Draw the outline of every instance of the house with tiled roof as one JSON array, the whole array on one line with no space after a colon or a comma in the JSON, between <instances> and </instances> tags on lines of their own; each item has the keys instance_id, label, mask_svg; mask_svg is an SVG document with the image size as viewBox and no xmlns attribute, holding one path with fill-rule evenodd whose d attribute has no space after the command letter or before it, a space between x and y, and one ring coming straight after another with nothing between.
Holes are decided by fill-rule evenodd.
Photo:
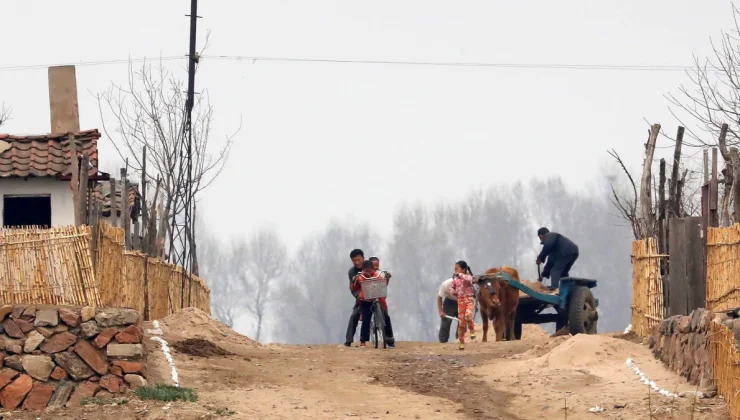
<instances>
[{"instance_id":1,"label":"house with tiled roof","mask_svg":"<svg viewBox=\"0 0 740 420\"><path fill-rule=\"evenodd\" d=\"M83 189L86 196L92 200L81 199L85 211L93 200L100 201L104 216L111 215L110 186L106 191L99 182L109 180L109 175L98 170L98 142L101 136L97 129L80 131L79 122L75 73L73 65L49 68L49 88L51 115L51 134L31 135L20 135L0 134L0 212L2 216L2 226L62 226L75 224L75 206L73 190L71 183L73 168L78 168L80 174L87 171L88 185ZM136 209L137 193L133 187L129 192L129 208ZM81 168L83 154L87 156L87 168ZM116 202L120 203L122 186L117 189ZM121 206L116 206L119 215Z\"/></svg>"},{"instance_id":2,"label":"house with tiled roof","mask_svg":"<svg viewBox=\"0 0 740 420\"><path fill-rule=\"evenodd\" d=\"M76 142L78 153L87 153L90 161L87 170L90 181L105 179L104 175L98 173L97 144L100 134L97 129L70 133L61 133L38 135L18 135L0 134L0 193L2 197L1 206L4 226L15 226L30 225L51 226L74 225L75 220L73 196L70 184L72 167L72 141Z\"/></svg>"}]
</instances>

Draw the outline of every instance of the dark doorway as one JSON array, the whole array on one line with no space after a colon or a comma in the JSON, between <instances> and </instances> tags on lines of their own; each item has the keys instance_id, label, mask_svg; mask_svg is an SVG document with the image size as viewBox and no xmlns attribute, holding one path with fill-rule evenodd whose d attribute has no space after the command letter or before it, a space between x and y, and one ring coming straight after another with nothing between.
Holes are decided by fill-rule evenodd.
<instances>
[{"instance_id":1,"label":"dark doorway","mask_svg":"<svg viewBox=\"0 0 740 420\"><path fill-rule=\"evenodd\" d=\"M3 224L5 227L20 226L28 226L33 225L51 227L51 203L50 196L4 196L3 201Z\"/></svg>"}]
</instances>

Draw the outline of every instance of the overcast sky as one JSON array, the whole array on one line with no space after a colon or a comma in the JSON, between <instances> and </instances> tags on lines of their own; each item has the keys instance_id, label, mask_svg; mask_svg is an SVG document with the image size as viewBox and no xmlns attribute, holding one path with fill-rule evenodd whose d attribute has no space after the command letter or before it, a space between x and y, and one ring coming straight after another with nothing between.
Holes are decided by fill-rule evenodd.
<instances>
[{"instance_id":1,"label":"overcast sky","mask_svg":"<svg viewBox=\"0 0 740 420\"><path fill-rule=\"evenodd\" d=\"M389 232L393 210L405 202L441 200L462 197L470 188L560 174L572 188L587 191L603 173L609 148L616 148L634 169L639 165L647 130L646 118L676 132L664 96L687 79L683 72L528 68L454 67L277 62L205 58L195 81L198 89L207 88L215 108L214 134L219 140L242 125L228 164L220 179L199 200L208 224L224 236L244 235L264 223L276 225L291 247L333 218L367 221L382 233ZM207 30L211 30L211 49L205 55L408 61L613 65L692 65L692 55L705 56L711 52L709 39L732 25L731 2L724 0L582 1L450 1L419 0L358 2L342 1L210 1L200 2L199 49ZM46 65L186 54L188 46L189 1L67 2L37 0L1 2L0 8L6 40L0 62L0 100L13 108L13 118L2 130L12 133L46 133L50 129ZM126 81L127 64L79 65L77 75L82 129L103 128L93 93L105 90L111 81ZM101 161L109 171L118 159L107 138L100 145ZM186 79L185 60L167 62ZM31 69L8 69L28 65L42 65Z\"/></svg>"}]
</instances>

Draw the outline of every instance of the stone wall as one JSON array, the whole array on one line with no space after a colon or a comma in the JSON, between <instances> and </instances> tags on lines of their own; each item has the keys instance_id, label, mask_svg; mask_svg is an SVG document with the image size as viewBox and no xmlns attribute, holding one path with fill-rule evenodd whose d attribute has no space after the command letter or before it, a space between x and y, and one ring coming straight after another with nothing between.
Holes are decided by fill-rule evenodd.
<instances>
[{"instance_id":1,"label":"stone wall","mask_svg":"<svg viewBox=\"0 0 740 420\"><path fill-rule=\"evenodd\" d=\"M712 312L704 309L697 309L688 316L674 316L663 320L653 330L648 340L648 344L656 358L660 360L671 370L686 378L691 384L698 385L706 393L715 392L712 359L710 347L710 324L717 319Z\"/></svg>"},{"instance_id":2,"label":"stone wall","mask_svg":"<svg viewBox=\"0 0 740 420\"><path fill-rule=\"evenodd\" d=\"M47 407L76 406L84 399L92 396L108 397L146 384L145 375L145 353L142 342L143 335L140 326L141 315L133 309L95 309L91 307L77 307L38 305L4 305L0 309L0 406L5 409L15 409L19 407L31 410L41 410Z\"/></svg>"}]
</instances>

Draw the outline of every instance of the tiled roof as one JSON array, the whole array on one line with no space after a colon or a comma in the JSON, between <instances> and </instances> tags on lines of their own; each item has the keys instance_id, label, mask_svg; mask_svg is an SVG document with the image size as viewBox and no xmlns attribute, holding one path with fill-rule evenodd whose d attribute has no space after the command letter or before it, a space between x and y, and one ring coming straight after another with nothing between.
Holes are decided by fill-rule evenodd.
<instances>
[{"instance_id":1,"label":"tiled roof","mask_svg":"<svg viewBox=\"0 0 740 420\"><path fill-rule=\"evenodd\" d=\"M0 177L30 177L67 176L71 174L71 164L68 134L64 133L36 135L21 136L5 134L0 134ZM72 133L78 145L78 149L80 153L86 152L90 158L89 175L93 176L98 174L98 165L97 142L101 135L96 129Z\"/></svg>"},{"instance_id":2,"label":"tiled roof","mask_svg":"<svg viewBox=\"0 0 740 420\"><path fill-rule=\"evenodd\" d=\"M96 183L94 191L95 198L101 203L101 211L104 217L109 217L111 213L110 186L110 182L104 182L102 183ZM129 185L128 195L129 203L129 208L132 212L131 216L134 217L138 213L136 208L136 199L139 194L137 186L133 185ZM123 185L121 181L117 179L116 184L116 212L118 216L120 216L121 204L121 192L123 189Z\"/></svg>"}]
</instances>

